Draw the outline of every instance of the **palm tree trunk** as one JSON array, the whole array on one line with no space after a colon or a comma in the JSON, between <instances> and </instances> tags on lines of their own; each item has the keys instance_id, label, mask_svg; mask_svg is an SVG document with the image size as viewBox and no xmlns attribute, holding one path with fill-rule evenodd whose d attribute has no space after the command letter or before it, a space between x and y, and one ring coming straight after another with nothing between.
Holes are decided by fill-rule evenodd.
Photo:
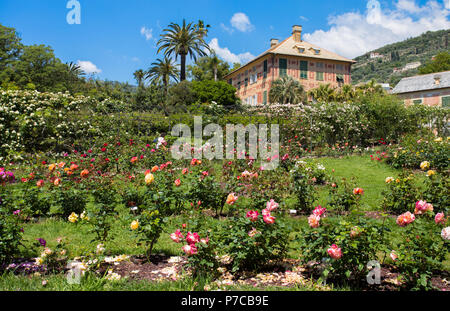
<instances>
[{"instance_id":1,"label":"palm tree trunk","mask_svg":"<svg viewBox=\"0 0 450 311\"><path fill-rule=\"evenodd\" d=\"M180 78L180 82L186 80L186 54L182 53L184 54L180 54L181 58L181 67Z\"/></svg>"}]
</instances>

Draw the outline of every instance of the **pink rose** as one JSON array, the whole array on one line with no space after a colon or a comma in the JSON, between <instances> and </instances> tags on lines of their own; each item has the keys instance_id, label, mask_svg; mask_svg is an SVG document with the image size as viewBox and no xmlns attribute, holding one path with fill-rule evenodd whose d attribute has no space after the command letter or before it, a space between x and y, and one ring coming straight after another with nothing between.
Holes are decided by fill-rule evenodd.
<instances>
[{"instance_id":1,"label":"pink rose","mask_svg":"<svg viewBox=\"0 0 450 311\"><path fill-rule=\"evenodd\" d=\"M437 213L435 217L435 223L438 224L444 224L446 223L446 219L444 213L440 212L442 213Z\"/></svg>"},{"instance_id":2,"label":"pink rose","mask_svg":"<svg viewBox=\"0 0 450 311\"><path fill-rule=\"evenodd\" d=\"M318 216L313 214L308 217L308 224L309 224L311 228L315 228L319 227L320 223L320 216Z\"/></svg>"},{"instance_id":3,"label":"pink rose","mask_svg":"<svg viewBox=\"0 0 450 311\"><path fill-rule=\"evenodd\" d=\"M340 259L342 257L342 253L341 248L340 249L337 245L333 244L327 251L328 255L334 259Z\"/></svg>"},{"instance_id":4,"label":"pink rose","mask_svg":"<svg viewBox=\"0 0 450 311\"><path fill-rule=\"evenodd\" d=\"M170 237L174 242L179 243L180 243L181 239L183 239L183 236L180 230L178 228L175 232L170 235Z\"/></svg>"},{"instance_id":5,"label":"pink rose","mask_svg":"<svg viewBox=\"0 0 450 311\"><path fill-rule=\"evenodd\" d=\"M324 208L319 205L320 206L318 206L314 209L313 214L317 216L322 217L322 215L326 212L326 208Z\"/></svg>"},{"instance_id":6,"label":"pink rose","mask_svg":"<svg viewBox=\"0 0 450 311\"><path fill-rule=\"evenodd\" d=\"M266 206L266 210L268 210L270 212L278 208L279 206L278 202L277 204L273 199L268 202L267 202Z\"/></svg>"},{"instance_id":7,"label":"pink rose","mask_svg":"<svg viewBox=\"0 0 450 311\"><path fill-rule=\"evenodd\" d=\"M273 224L275 221L275 217L273 217L273 216L269 214L271 213L264 215L263 218L264 222L268 224Z\"/></svg>"},{"instance_id":8,"label":"pink rose","mask_svg":"<svg viewBox=\"0 0 450 311\"><path fill-rule=\"evenodd\" d=\"M192 244L183 246L182 249L189 257L189 255L193 255L197 254L198 250L196 246Z\"/></svg>"},{"instance_id":9,"label":"pink rose","mask_svg":"<svg viewBox=\"0 0 450 311\"><path fill-rule=\"evenodd\" d=\"M194 244L200 241L200 237L199 237L198 233L194 233L188 232L187 236L186 237L186 241L190 244Z\"/></svg>"},{"instance_id":10,"label":"pink rose","mask_svg":"<svg viewBox=\"0 0 450 311\"><path fill-rule=\"evenodd\" d=\"M415 220L415 216L409 212L407 212L399 216L398 217L396 221L396 222L399 226L404 227L409 224L413 222Z\"/></svg>"},{"instance_id":11,"label":"pink rose","mask_svg":"<svg viewBox=\"0 0 450 311\"><path fill-rule=\"evenodd\" d=\"M252 221L256 221L258 219L259 213L258 211L249 211L246 216L248 218Z\"/></svg>"},{"instance_id":12,"label":"pink rose","mask_svg":"<svg viewBox=\"0 0 450 311\"><path fill-rule=\"evenodd\" d=\"M419 200L421 201L416 202L415 209L415 214L420 215L428 211L433 211L433 207L432 204L428 203L425 201Z\"/></svg>"},{"instance_id":13,"label":"pink rose","mask_svg":"<svg viewBox=\"0 0 450 311\"><path fill-rule=\"evenodd\" d=\"M399 258L398 257L397 253L393 250L392 252L391 250L390 256L393 261L395 261Z\"/></svg>"}]
</instances>

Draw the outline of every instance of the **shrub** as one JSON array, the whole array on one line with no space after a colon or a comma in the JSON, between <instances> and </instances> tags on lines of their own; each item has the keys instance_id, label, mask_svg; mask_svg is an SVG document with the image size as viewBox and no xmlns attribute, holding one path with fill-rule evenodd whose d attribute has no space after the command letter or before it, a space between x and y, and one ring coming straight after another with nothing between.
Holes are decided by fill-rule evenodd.
<instances>
[{"instance_id":1,"label":"shrub","mask_svg":"<svg viewBox=\"0 0 450 311\"><path fill-rule=\"evenodd\" d=\"M439 210L446 213L450 212L450 181L449 177L444 174L436 174L428 176L425 180L425 189L422 195L423 199L433 204L435 210Z\"/></svg>"},{"instance_id":2,"label":"shrub","mask_svg":"<svg viewBox=\"0 0 450 311\"><path fill-rule=\"evenodd\" d=\"M402 172L398 178L388 177L386 181L388 189L382 192L384 196L382 205L384 210L396 213L401 213L414 210L414 204L417 200L419 196L419 191L417 187L414 182L413 175L407 172Z\"/></svg>"},{"instance_id":3,"label":"shrub","mask_svg":"<svg viewBox=\"0 0 450 311\"><path fill-rule=\"evenodd\" d=\"M450 244L449 237L444 235L442 231L443 226L433 222L434 213L427 210L426 214L413 218L412 223L407 224L401 233L401 240L393 245L391 256L394 260L394 264L398 269L402 276L405 286L417 290L432 289L431 277L434 271L443 271L442 262L446 257L450 249Z\"/></svg>"},{"instance_id":4,"label":"shrub","mask_svg":"<svg viewBox=\"0 0 450 311\"><path fill-rule=\"evenodd\" d=\"M328 205L334 210L338 212L348 212L357 206L360 195L355 194L352 189L355 189L355 184L354 180L348 181L347 179L343 178L340 184L336 182L331 182L329 190L329 200Z\"/></svg>"},{"instance_id":5,"label":"shrub","mask_svg":"<svg viewBox=\"0 0 450 311\"><path fill-rule=\"evenodd\" d=\"M300 247L302 256L302 260L305 264L312 262L322 267L322 277L325 278L329 277L343 279L352 279L359 282L363 276L367 274L367 264L373 260L377 260L377 252L383 239L380 235L382 234L381 228L363 217L354 217L357 215L352 215L349 219L321 217L318 224L311 228L303 229L299 236Z\"/></svg>"},{"instance_id":6,"label":"shrub","mask_svg":"<svg viewBox=\"0 0 450 311\"><path fill-rule=\"evenodd\" d=\"M215 102L221 106L230 107L234 106L238 102L238 98L236 96L236 89L229 84L223 81L203 80L205 81L196 81L192 82L192 89L195 95L197 101L204 103L210 103Z\"/></svg>"},{"instance_id":7,"label":"shrub","mask_svg":"<svg viewBox=\"0 0 450 311\"><path fill-rule=\"evenodd\" d=\"M294 167L291 171L292 178L293 182L293 192L297 199L296 206L300 211L308 212L312 210L314 201L316 200L317 195L316 191L314 187L314 182L311 177L308 170L305 162L298 161Z\"/></svg>"},{"instance_id":8,"label":"shrub","mask_svg":"<svg viewBox=\"0 0 450 311\"><path fill-rule=\"evenodd\" d=\"M18 255L21 244L23 231L20 224L20 211L13 213L8 212L3 210L2 197L0 197L0 264L9 263L14 257Z\"/></svg>"},{"instance_id":9,"label":"shrub","mask_svg":"<svg viewBox=\"0 0 450 311\"><path fill-rule=\"evenodd\" d=\"M230 256L232 260L232 272L247 270L259 270L265 266L278 260L285 258L288 244L288 231L281 219L275 220L271 214L270 209L279 206L273 201L267 203L267 207L260 214L256 211L249 212L246 216L236 217L232 218L224 225L221 240L221 247L223 247L226 254Z\"/></svg>"}]
</instances>

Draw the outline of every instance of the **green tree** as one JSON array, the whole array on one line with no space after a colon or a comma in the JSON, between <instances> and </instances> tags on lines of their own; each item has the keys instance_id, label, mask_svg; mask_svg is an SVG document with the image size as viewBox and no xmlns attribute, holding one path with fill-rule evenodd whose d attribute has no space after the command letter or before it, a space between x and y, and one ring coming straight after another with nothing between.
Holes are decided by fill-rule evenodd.
<instances>
[{"instance_id":1,"label":"green tree","mask_svg":"<svg viewBox=\"0 0 450 311\"><path fill-rule=\"evenodd\" d=\"M309 91L308 94L314 101L321 102L335 102L337 99L338 95L335 88L331 87L330 84L321 84L316 88Z\"/></svg>"},{"instance_id":2,"label":"green tree","mask_svg":"<svg viewBox=\"0 0 450 311\"><path fill-rule=\"evenodd\" d=\"M196 81L192 82L192 89L194 93L197 100L201 103L212 103L213 101L220 105L229 107L234 105L238 102L238 98L236 96L236 89L229 84L223 81L203 80L205 81Z\"/></svg>"},{"instance_id":3,"label":"green tree","mask_svg":"<svg viewBox=\"0 0 450 311\"><path fill-rule=\"evenodd\" d=\"M144 79L146 74L145 73L141 68L133 73L133 75L137 82L139 88L142 88L143 86Z\"/></svg>"},{"instance_id":4,"label":"green tree","mask_svg":"<svg viewBox=\"0 0 450 311\"><path fill-rule=\"evenodd\" d=\"M15 29L6 27L0 24L0 83L5 81L9 81L11 77L13 70L10 65L17 60L21 53L23 46L19 37Z\"/></svg>"},{"instance_id":5,"label":"green tree","mask_svg":"<svg viewBox=\"0 0 450 311\"><path fill-rule=\"evenodd\" d=\"M181 62L180 81L184 81L186 78L186 58L188 54L195 62L197 59L197 55L206 56L208 50L210 53L210 49L204 38L207 34L207 26L206 29L202 21L197 24L189 23L188 25L184 19L182 26L175 23L171 23L168 28L163 30L164 32L157 44L159 46L158 53L164 50L165 57L172 55L176 57L180 56Z\"/></svg>"},{"instance_id":6,"label":"green tree","mask_svg":"<svg viewBox=\"0 0 450 311\"><path fill-rule=\"evenodd\" d=\"M441 72L450 70L450 53L448 52L441 52L435 56L434 60L424 65L419 68L419 73L422 74L427 74Z\"/></svg>"},{"instance_id":7,"label":"green tree","mask_svg":"<svg viewBox=\"0 0 450 311\"><path fill-rule=\"evenodd\" d=\"M304 101L306 96L304 89L301 83L289 76L286 76L279 79L275 80L272 84L269 94L269 100L271 103L288 104L298 104Z\"/></svg>"},{"instance_id":8,"label":"green tree","mask_svg":"<svg viewBox=\"0 0 450 311\"><path fill-rule=\"evenodd\" d=\"M219 59L214 53L210 56L200 57L193 65L188 65L188 74L191 79L195 81L212 80L216 81L221 80L230 72L228 63Z\"/></svg>"},{"instance_id":9,"label":"green tree","mask_svg":"<svg viewBox=\"0 0 450 311\"><path fill-rule=\"evenodd\" d=\"M37 90L43 91L48 90L61 91L66 89L64 82L68 81L69 73L69 69L67 65L62 63L54 54L53 50L49 46L39 45L34 45L30 46L24 46L23 51L18 61L14 63L14 79L19 86L23 87L29 83L32 83L36 85Z\"/></svg>"},{"instance_id":10,"label":"green tree","mask_svg":"<svg viewBox=\"0 0 450 311\"><path fill-rule=\"evenodd\" d=\"M156 62L152 63L151 66L146 73L145 78L149 80L152 84L162 84L164 88L164 93L167 94L170 81L171 78L178 83L178 76L179 72L178 65L173 62L167 55L164 59L157 59Z\"/></svg>"}]
</instances>

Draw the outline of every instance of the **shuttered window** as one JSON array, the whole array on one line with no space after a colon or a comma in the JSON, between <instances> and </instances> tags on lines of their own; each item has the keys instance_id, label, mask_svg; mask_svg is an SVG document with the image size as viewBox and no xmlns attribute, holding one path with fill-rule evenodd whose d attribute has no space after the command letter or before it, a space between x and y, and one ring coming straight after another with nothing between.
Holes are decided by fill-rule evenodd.
<instances>
[{"instance_id":1,"label":"shuttered window","mask_svg":"<svg viewBox=\"0 0 450 311\"><path fill-rule=\"evenodd\" d=\"M316 80L319 81L323 81L324 79L324 73L322 72L316 72Z\"/></svg>"},{"instance_id":2,"label":"shuttered window","mask_svg":"<svg viewBox=\"0 0 450 311\"><path fill-rule=\"evenodd\" d=\"M422 99L415 99L417 100L413 100L413 104L422 104Z\"/></svg>"},{"instance_id":3,"label":"shuttered window","mask_svg":"<svg viewBox=\"0 0 450 311\"><path fill-rule=\"evenodd\" d=\"M442 107L449 108L450 108L450 96L445 96L447 97L442 97Z\"/></svg>"},{"instance_id":4,"label":"shuttered window","mask_svg":"<svg viewBox=\"0 0 450 311\"><path fill-rule=\"evenodd\" d=\"M279 63L280 77L287 76L287 60L285 59L280 58L279 61Z\"/></svg>"},{"instance_id":5,"label":"shuttered window","mask_svg":"<svg viewBox=\"0 0 450 311\"><path fill-rule=\"evenodd\" d=\"M300 78L303 79L307 79L308 77L308 62L306 61L300 61Z\"/></svg>"},{"instance_id":6,"label":"shuttered window","mask_svg":"<svg viewBox=\"0 0 450 311\"><path fill-rule=\"evenodd\" d=\"M264 91L263 96L263 105L266 105L267 103L267 91Z\"/></svg>"}]
</instances>

